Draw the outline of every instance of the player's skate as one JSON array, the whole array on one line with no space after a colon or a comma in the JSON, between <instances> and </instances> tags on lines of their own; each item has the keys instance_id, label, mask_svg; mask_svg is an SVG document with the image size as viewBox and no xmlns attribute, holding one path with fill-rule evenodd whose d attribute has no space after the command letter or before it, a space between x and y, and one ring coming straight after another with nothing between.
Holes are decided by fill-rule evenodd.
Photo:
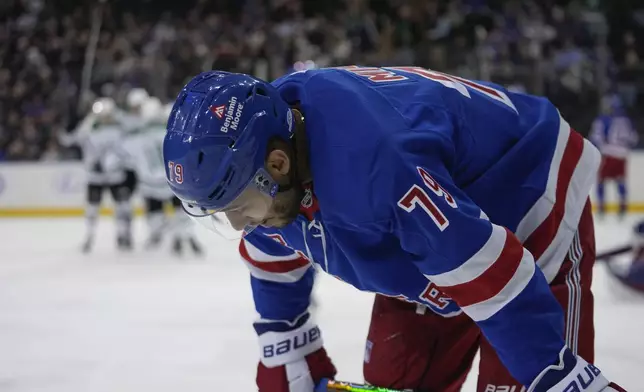
<instances>
[{"instance_id":1,"label":"player's skate","mask_svg":"<svg viewBox=\"0 0 644 392\"><path fill-rule=\"evenodd\" d=\"M618 214L617 215L618 221L622 222L625 220L627 213L627 207L623 205L622 204L619 208Z\"/></svg>"},{"instance_id":2,"label":"player's skate","mask_svg":"<svg viewBox=\"0 0 644 392\"><path fill-rule=\"evenodd\" d=\"M81 248L81 251L86 254L91 252L91 251L93 247L94 240L92 236L88 236L84 242Z\"/></svg>"},{"instance_id":3,"label":"player's skate","mask_svg":"<svg viewBox=\"0 0 644 392\"><path fill-rule=\"evenodd\" d=\"M175 238L173 241L172 249L172 253L173 253L177 256L181 256L183 252L183 246L182 242L180 238Z\"/></svg>"},{"instance_id":4,"label":"player's skate","mask_svg":"<svg viewBox=\"0 0 644 392\"><path fill-rule=\"evenodd\" d=\"M162 235L158 233L153 233L148 239L145 244L145 249L148 250L154 250L158 249L162 241Z\"/></svg>"},{"instance_id":5,"label":"player's skate","mask_svg":"<svg viewBox=\"0 0 644 392\"><path fill-rule=\"evenodd\" d=\"M192 237L188 239L188 242L192 250L195 254L195 255L199 256L203 255L204 252L202 247L200 243L193 237Z\"/></svg>"},{"instance_id":6,"label":"player's skate","mask_svg":"<svg viewBox=\"0 0 644 392\"><path fill-rule=\"evenodd\" d=\"M123 236L119 236L117 239L117 247L119 250L126 251L131 251L133 248L132 240L131 236L127 235Z\"/></svg>"}]
</instances>

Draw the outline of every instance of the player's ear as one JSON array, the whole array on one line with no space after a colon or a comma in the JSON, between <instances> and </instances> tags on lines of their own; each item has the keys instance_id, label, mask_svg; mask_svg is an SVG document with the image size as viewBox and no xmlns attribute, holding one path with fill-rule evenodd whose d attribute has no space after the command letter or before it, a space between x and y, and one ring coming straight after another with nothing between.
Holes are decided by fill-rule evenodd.
<instances>
[{"instance_id":1,"label":"player's ear","mask_svg":"<svg viewBox=\"0 0 644 392\"><path fill-rule=\"evenodd\" d=\"M268 155L266 162L267 171L274 179L278 181L283 178L287 177L290 170L291 162L290 158L286 152L280 149L273 149Z\"/></svg>"}]
</instances>

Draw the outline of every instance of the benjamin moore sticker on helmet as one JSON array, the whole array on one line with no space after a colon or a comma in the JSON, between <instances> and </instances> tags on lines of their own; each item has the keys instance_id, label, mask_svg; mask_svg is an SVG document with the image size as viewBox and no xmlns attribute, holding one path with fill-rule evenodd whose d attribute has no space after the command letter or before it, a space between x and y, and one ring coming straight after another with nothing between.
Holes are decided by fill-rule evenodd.
<instances>
[{"instance_id":1,"label":"benjamin moore sticker on helmet","mask_svg":"<svg viewBox=\"0 0 644 392\"><path fill-rule=\"evenodd\" d=\"M229 99L228 107L225 113L225 118L224 123L219 130L224 133L228 132L229 128L233 130L237 130L239 123L241 115L242 115L244 106L243 103L239 103L237 97L234 96Z\"/></svg>"},{"instance_id":2,"label":"benjamin moore sticker on helmet","mask_svg":"<svg viewBox=\"0 0 644 392\"><path fill-rule=\"evenodd\" d=\"M226 106L227 105L220 105L218 106L211 106L210 109L211 111L217 118L221 119L223 118Z\"/></svg>"}]
</instances>

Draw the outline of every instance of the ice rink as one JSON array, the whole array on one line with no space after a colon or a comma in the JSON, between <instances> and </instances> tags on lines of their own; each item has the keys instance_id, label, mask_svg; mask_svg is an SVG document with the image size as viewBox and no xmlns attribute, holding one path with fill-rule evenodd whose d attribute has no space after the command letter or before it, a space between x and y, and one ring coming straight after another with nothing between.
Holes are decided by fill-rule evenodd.
<instances>
[{"instance_id":1,"label":"ice rink","mask_svg":"<svg viewBox=\"0 0 644 392\"><path fill-rule=\"evenodd\" d=\"M235 244L202 231L199 236L207 245L207 256L200 258L188 256L178 259L164 251L146 252L140 248L145 236L145 224L139 219L136 224L137 249L129 255L114 250L114 228L110 219L104 218L99 227L97 245L92 254L84 255L79 251L84 231L83 219L0 219L1 250L0 255L0 392L167 392L256 391L254 379L258 348L251 324L255 317L247 271L237 257ZM596 265L594 286L596 299L597 363L607 376L632 392L642 391L641 374L644 369L644 297L622 287L607 274L604 265ZM339 370L338 379L360 381L364 341L368 325L372 296L323 275L317 289L319 304L317 318L325 337L326 346ZM620 223L609 217L597 225L598 250L625 243L630 237L632 217ZM470 377L464 391L473 391L474 377Z\"/></svg>"}]
</instances>

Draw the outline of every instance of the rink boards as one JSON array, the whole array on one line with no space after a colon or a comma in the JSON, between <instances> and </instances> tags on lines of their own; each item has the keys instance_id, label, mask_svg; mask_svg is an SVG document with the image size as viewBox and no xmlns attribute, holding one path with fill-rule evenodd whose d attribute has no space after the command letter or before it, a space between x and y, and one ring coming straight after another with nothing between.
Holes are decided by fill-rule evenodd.
<instances>
[{"instance_id":1,"label":"rink boards","mask_svg":"<svg viewBox=\"0 0 644 392\"><path fill-rule=\"evenodd\" d=\"M79 216L83 214L86 197L86 177L84 168L81 162L41 162L37 163L0 163L0 217L64 217ZM104 214L111 214L113 203L108 192L103 195L103 207L101 211ZM142 200L137 193L134 199L136 210L140 213Z\"/></svg>"},{"instance_id":2,"label":"rink boards","mask_svg":"<svg viewBox=\"0 0 644 392\"><path fill-rule=\"evenodd\" d=\"M37 163L0 163L0 217L51 217L58 216L65 217L82 215L85 202L86 185L83 165L79 162L41 162ZM640 172L644 165L644 151L639 151L634 153L628 163L628 176L627 180L630 196L629 209L635 212L644 212L644 178ZM610 210L616 210L616 190L614 186L607 186L607 198ZM108 194L104 198L102 213L110 215L112 203ZM141 198L136 194L134 201L137 212L141 212Z\"/></svg>"}]
</instances>

